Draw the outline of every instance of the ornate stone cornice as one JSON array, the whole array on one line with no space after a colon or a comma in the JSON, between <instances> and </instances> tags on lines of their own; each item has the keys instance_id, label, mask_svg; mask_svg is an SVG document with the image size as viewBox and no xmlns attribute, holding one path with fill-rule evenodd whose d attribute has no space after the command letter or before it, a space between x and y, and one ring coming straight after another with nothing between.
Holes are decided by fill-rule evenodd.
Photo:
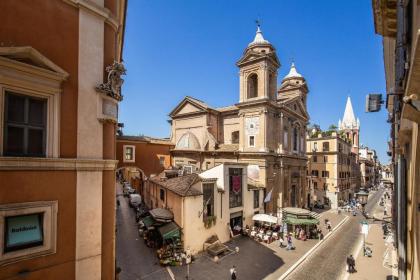
<instances>
[{"instance_id":1,"label":"ornate stone cornice","mask_svg":"<svg viewBox=\"0 0 420 280\"><path fill-rule=\"evenodd\" d=\"M115 170L118 162L117 160L88 159L60 158L48 158L14 157L0 157L0 170L3 171L7 170L11 171L20 170L33 170L56 171L61 170L84 171L111 171Z\"/></svg>"},{"instance_id":2,"label":"ornate stone cornice","mask_svg":"<svg viewBox=\"0 0 420 280\"><path fill-rule=\"evenodd\" d=\"M100 17L115 30L118 30L119 26L119 24L118 20L112 12L108 9L102 6L101 6L90 0L62 0L65 2L73 6L87 10L87 11Z\"/></svg>"}]
</instances>

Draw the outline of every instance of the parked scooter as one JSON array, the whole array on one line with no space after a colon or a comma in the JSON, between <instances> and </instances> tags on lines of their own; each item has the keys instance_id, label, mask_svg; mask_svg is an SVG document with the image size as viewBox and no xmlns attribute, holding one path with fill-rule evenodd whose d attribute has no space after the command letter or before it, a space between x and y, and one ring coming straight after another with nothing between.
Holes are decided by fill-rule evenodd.
<instances>
[{"instance_id":1,"label":"parked scooter","mask_svg":"<svg viewBox=\"0 0 420 280\"><path fill-rule=\"evenodd\" d=\"M373 252L371 248L366 246L364 250L364 256L371 257L372 257Z\"/></svg>"}]
</instances>

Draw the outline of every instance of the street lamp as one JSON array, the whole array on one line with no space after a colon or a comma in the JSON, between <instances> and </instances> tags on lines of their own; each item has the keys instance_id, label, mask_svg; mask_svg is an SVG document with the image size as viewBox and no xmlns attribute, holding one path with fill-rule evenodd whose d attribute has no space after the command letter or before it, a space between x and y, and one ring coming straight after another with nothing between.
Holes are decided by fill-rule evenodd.
<instances>
[{"instance_id":1,"label":"street lamp","mask_svg":"<svg viewBox=\"0 0 420 280\"><path fill-rule=\"evenodd\" d=\"M365 206L367 203L369 193L364 190L365 189L360 189L360 191L355 194L356 196L356 198L362 206L362 210L364 214L365 212Z\"/></svg>"}]
</instances>

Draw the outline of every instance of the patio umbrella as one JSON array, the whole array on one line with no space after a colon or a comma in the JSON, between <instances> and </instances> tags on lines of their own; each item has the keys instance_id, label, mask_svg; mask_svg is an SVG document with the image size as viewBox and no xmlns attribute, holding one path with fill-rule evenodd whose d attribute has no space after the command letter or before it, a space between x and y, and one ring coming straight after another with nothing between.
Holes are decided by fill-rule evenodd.
<instances>
[{"instance_id":1,"label":"patio umbrella","mask_svg":"<svg viewBox=\"0 0 420 280\"><path fill-rule=\"evenodd\" d=\"M252 220L257 221L271 223L277 223L277 217L272 216L267 214L257 214L253 216Z\"/></svg>"}]
</instances>

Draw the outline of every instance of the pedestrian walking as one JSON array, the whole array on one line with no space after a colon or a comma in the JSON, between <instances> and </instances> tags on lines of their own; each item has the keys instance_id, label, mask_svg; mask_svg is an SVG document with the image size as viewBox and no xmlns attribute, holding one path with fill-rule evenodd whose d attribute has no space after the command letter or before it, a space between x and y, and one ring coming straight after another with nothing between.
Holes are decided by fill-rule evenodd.
<instances>
[{"instance_id":1,"label":"pedestrian walking","mask_svg":"<svg viewBox=\"0 0 420 280\"><path fill-rule=\"evenodd\" d=\"M347 256L347 263L348 271L349 273L353 273L356 272L355 265L355 260L351 254L348 258Z\"/></svg>"},{"instance_id":2,"label":"pedestrian walking","mask_svg":"<svg viewBox=\"0 0 420 280\"><path fill-rule=\"evenodd\" d=\"M330 231L331 233L332 227L331 223L329 220L327 223L327 227L328 231Z\"/></svg>"},{"instance_id":3,"label":"pedestrian walking","mask_svg":"<svg viewBox=\"0 0 420 280\"><path fill-rule=\"evenodd\" d=\"M279 247L282 248L284 247L284 243L283 245L284 240L282 236L280 236L279 241Z\"/></svg>"},{"instance_id":4,"label":"pedestrian walking","mask_svg":"<svg viewBox=\"0 0 420 280\"><path fill-rule=\"evenodd\" d=\"M235 265L234 264L233 266L230 270L231 278L231 280L235 280L237 279L236 272L237 274L236 269Z\"/></svg>"},{"instance_id":5,"label":"pedestrian walking","mask_svg":"<svg viewBox=\"0 0 420 280\"><path fill-rule=\"evenodd\" d=\"M292 250L294 247L292 241L292 237L290 233L287 237L287 248L285 249L290 250Z\"/></svg>"}]
</instances>

